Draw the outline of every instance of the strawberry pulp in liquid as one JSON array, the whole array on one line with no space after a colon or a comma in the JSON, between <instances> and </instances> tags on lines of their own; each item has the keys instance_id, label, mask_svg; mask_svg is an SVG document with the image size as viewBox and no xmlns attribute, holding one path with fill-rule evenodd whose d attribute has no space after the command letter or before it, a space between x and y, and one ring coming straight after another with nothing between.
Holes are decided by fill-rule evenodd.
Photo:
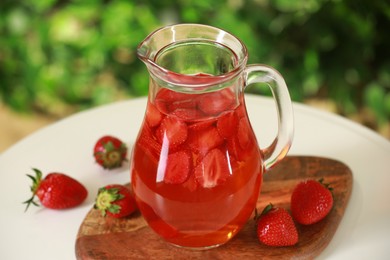
<instances>
[{"instance_id":1,"label":"strawberry pulp in liquid","mask_svg":"<svg viewBox=\"0 0 390 260\"><path fill-rule=\"evenodd\" d=\"M139 209L151 228L168 242L184 247L201 248L212 247L227 242L242 228L254 210L262 182L262 156L255 137L250 125L244 105L243 97L237 99L230 87L215 92L199 94L191 94L179 93L163 88L153 97L149 97L144 121L133 150L131 174L132 185Z\"/></svg>"}]
</instances>

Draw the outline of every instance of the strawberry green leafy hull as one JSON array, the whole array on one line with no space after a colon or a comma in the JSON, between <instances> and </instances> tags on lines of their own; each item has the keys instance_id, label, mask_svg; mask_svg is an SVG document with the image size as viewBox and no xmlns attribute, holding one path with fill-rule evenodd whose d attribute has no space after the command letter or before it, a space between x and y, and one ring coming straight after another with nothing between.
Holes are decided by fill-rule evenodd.
<instances>
[{"instance_id":1,"label":"strawberry green leafy hull","mask_svg":"<svg viewBox=\"0 0 390 260\"><path fill-rule=\"evenodd\" d=\"M99 189L98 194L95 201L94 208L100 211L103 217L108 216L116 218L120 218L128 216L136 210L136 206L135 201L129 189L125 186L118 184L111 184L103 187Z\"/></svg>"},{"instance_id":2,"label":"strawberry green leafy hull","mask_svg":"<svg viewBox=\"0 0 390 260\"><path fill-rule=\"evenodd\" d=\"M127 148L126 144L116 137L108 135L99 138L94 147L93 155L97 163L106 169L112 169L121 167L124 161L126 161L127 152Z\"/></svg>"}]
</instances>

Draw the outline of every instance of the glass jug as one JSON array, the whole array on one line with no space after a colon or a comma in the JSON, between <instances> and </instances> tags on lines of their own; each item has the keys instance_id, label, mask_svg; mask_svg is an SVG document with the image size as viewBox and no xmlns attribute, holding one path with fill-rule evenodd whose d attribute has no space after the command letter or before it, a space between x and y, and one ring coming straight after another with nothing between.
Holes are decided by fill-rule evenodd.
<instances>
[{"instance_id":1,"label":"glass jug","mask_svg":"<svg viewBox=\"0 0 390 260\"><path fill-rule=\"evenodd\" d=\"M286 156L291 145L293 130L293 119L291 101L285 82L281 75L272 68L261 65L246 65L248 56L246 47L239 39L225 31L211 26L196 24L178 24L162 28L150 34L138 47L138 56L146 65L150 75L149 93L145 116L131 154L131 184L140 211L150 227L159 235L170 243L182 247L204 249L215 247L225 243L234 237L245 224L253 212L258 198L262 182L262 174ZM246 86L256 82L265 82L270 86L275 100L279 118L278 134L269 148L260 149L248 118L244 100L244 91Z\"/></svg>"}]
</instances>

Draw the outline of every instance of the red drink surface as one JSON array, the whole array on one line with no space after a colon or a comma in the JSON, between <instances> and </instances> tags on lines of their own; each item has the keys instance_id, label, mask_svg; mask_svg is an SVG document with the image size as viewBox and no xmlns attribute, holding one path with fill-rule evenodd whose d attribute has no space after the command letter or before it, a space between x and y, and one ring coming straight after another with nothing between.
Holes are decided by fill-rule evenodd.
<instances>
[{"instance_id":1,"label":"red drink surface","mask_svg":"<svg viewBox=\"0 0 390 260\"><path fill-rule=\"evenodd\" d=\"M141 212L151 228L166 240L176 245L187 247L209 247L222 244L231 239L244 225L254 210L262 182L262 156L250 124L242 99L237 99L231 89L227 88L216 92L200 94L182 94L163 88L153 97L149 97L145 119L133 150L131 174L131 180L137 203Z\"/></svg>"}]
</instances>

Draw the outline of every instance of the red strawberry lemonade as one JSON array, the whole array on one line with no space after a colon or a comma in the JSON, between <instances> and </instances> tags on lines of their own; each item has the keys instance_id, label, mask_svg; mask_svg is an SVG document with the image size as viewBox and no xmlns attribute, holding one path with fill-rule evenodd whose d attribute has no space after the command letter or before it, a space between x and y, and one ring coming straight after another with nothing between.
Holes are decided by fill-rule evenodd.
<instances>
[{"instance_id":1,"label":"red strawberry lemonade","mask_svg":"<svg viewBox=\"0 0 390 260\"><path fill-rule=\"evenodd\" d=\"M138 206L149 226L167 241L178 246L194 248L208 248L223 244L235 236L244 225L254 210L261 186L263 169L262 155L249 122L242 95L236 93L228 87L219 91L199 94L180 93L163 88L149 98L144 122L133 149L131 168L131 181Z\"/></svg>"}]
</instances>

